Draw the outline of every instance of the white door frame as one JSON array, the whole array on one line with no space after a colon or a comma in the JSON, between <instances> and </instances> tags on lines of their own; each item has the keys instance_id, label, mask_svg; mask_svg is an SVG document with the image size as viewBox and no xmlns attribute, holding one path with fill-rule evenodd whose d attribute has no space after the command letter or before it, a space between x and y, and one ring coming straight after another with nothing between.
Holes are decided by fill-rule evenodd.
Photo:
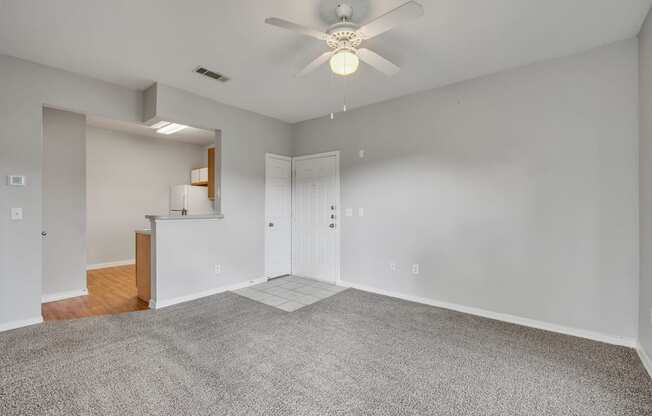
<instances>
[{"instance_id":1,"label":"white door frame","mask_svg":"<svg viewBox=\"0 0 652 416\"><path fill-rule=\"evenodd\" d=\"M264 251L265 255L264 262L264 278L268 279L269 274L268 265L268 245L269 233L267 229L267 223L269 216L267 210L267 184L265 181L265 194L264 225L265 229L264 234ZM271 153L265 153L265 177L267 182L267 162L268 158L274 158L291 162L290 163L291 175L291 182L290 188L292 196L293 178L292 174L293 170L292 157ZM291 212L290 213L290 253L292 253L292 197L291 195L290 208ZM292 262L290 256L290 275L292 272Z\"/></svg>"},{"instance_id":2,"label":"white door frame","mask_svg":"<svg viewBox=\"0 0 652 416\"><path fill-rule=\"evenodd\" d=\"M342 281L341 278L341 228L342 228L340 178L340 151L330 151L321 153L305 155L291 158L292 162L292 208L294 208L294 199L295 161L306 160L325 157L335 157L336 161L336 190L335 188L336 199L335 204L336 232L335 269L335 284L340 285ZM292 236L294 233L294 212L292 212Z\"/></svg>"}]
</instances>

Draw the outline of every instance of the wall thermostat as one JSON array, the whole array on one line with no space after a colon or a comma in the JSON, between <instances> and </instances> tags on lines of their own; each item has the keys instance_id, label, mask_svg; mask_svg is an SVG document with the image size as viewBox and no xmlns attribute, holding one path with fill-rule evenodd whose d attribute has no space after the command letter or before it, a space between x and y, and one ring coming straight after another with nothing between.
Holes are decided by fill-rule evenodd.
<instances>
[{"instance_id":1,"label":"wall thermostat","mask_svg":"<svg viewBox=\"0 0 652 416\"><path fill-rule=\"evenodd\" d=\"M7 182L9 186L25 186L25 176L14 175L10 175L8 176L8 180Z\"/></svg>"}]
</instances>

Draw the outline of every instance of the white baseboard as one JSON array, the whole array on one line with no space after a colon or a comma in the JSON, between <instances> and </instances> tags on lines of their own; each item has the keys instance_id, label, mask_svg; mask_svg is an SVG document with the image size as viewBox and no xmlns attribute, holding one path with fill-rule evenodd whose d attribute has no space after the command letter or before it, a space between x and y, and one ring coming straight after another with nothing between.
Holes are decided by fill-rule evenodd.
<instances>
[{"instance_id":1,"label":"white baseboard","mask_svg":"<svg viewBox=\"0 0 652 416\"><path fill-rule=\"evenodd\" d=\"M644 349L639 342L636 349L640 359L643 364L644 367L648 373L651 378L652 378L652 361Z\"/></svg>"},{"instance_id":2,"label":"white baseboard","mask_svg":"<svg viewBox=\"0 0 652 416\"><path fill-rule=\"evenodd\" d=\"M106 268L123 266L136 264L135 263L135 259L127 259L129 260L125 260L103 263L99 263L87 265L87 270L94 270Z\"/></svg>"},{"instance_id":3,"label":"white baseboard","mask_svg":"<svg viewBox=\"0 0 652 416\"><path fill-rule=\"evenodd\" d=\"M503 313L494 312L482 309L415 296L385 290L349 282L342 281L340 285L365 291L414 302L442 308L515 324L524 326L592 340L614 345L624 346L632 348L637 348L637 340L633 338L624 337L564 326Z\"/></svg>"},{"instance_id":4,"label":"white baseboard","mask_svg":"<svg viewBox=\"0 0 652 416\"><path fill-rule=\"evenodd\" d=\"M150 300L149 305L150 309L160 309L177 304L194 300L224 292L236 290L258 284L267 281L267 278L263 277L247 281L225 286L212 289L188 295L175 298L156 301L154 299Z\"/></svg>"},{"instance_id":5,"label":"white baseboard","mask_svg":"<svg viewBox=\"0 0 652 416\"><path fill-rule=\"evenodd\" d=\"M88 295L88 291L86 287L85 289L71 291L61 292L49 294L42 295L41 302L46 303L53 302L75 297L84 296Z\"/></svg>"},{"instance_id":6,"label":"white baseboard","mask_svg":"<svg viewBox=\"0 0 652 416\"><path fill-rule=\"evenodd\" d=\"M338 285L343 286L341 281L336 280L335 283L333 280L323 279L311 276L304 276L296 274L290 274L289 276L302 278L315 281L317 282L321 282L333 285L334 284Z\"/></svg>"},{"instance_id":7,"label":"white baseboard","mask_svg":"<svg viewBox=\"0 0 652 416\"><path fill-rule=\"evenodd\" d=\"M39 324L43 322L42 316L38 316L30 319L18 321L8 322L9 323L0 324L0 332L8 331L14 329Z\"/></svg>"}]
</instances>

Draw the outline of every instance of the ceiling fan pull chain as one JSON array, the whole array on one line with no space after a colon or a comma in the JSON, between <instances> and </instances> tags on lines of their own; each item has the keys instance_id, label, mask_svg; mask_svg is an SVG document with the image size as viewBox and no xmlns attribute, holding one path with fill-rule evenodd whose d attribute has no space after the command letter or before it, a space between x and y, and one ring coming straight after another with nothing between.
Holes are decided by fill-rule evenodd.
<instances>
[{"instance_id":1,"label":"ceiling fan pull chain","mask_svg":"<svg viewBox=\"0 0 652 416\"><path fill-rule=\"evenodd\" d=\"M347 110L347 101L348 83L348 78L345 78L344 83L344 97L343 112L346 112Z\"/></svg>"},{"instance_id":2,"label":"ceiling fan pull chain","mask_svg":"<svg viewBox=\"0 0 652 416\"><path fill-rule=\"evenodd\" d=\"M329 91L334 91L333 86L333 72L330 72L329 75ZM331 111L330 115L330 119L333 120L334 118L334 111ZM335 98L335 102L337 99L337 94L335 94L334 96Z\"/></svg>"}]
</instances>

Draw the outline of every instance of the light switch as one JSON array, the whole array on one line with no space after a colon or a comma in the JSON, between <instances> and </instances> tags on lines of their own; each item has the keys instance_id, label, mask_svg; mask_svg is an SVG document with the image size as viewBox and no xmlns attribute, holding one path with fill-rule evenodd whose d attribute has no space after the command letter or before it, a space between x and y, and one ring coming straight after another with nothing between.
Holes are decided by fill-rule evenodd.
<instances>
[{"instance_id":1,"label":"light switch","mask_svg":"<svg viewBox=\"0 0 652 416\"><path fill-rule=\"evenodd\" d=\"M345 216L348 217L352 217L353 215L353 209L351 208L346 208L345 211Z\"/></svg>"},{"instance_id":2,"label":"light switch","mask_svg":"<svg viewBox=\"0 0 652 416\"><path fill-rule=\"evenodd\" d=\"M360 149L359 152L359 158L363 159L365 156L365 151L364 149Z\"/></svg>"},{"instance_id":3,"label":"light switch","mask_svg":"<svg viewBox=\"0 0 652 416\"><path fill-rule=\"evenodd\" d=\"M11 208L11 219L14 220L22 220L23 218L23 209L21 208Z\"/></svg>"},{"instance_id":4,"label":"light switch","mask_svg":"<svg viewBox=\"0 0 652 416\"><path fill-rule=\"evenodd\" d=\"M364 208L359 208L358 211L358 215L361 217L365 216L364 215Z\"/></svg>"}]
</instances>

